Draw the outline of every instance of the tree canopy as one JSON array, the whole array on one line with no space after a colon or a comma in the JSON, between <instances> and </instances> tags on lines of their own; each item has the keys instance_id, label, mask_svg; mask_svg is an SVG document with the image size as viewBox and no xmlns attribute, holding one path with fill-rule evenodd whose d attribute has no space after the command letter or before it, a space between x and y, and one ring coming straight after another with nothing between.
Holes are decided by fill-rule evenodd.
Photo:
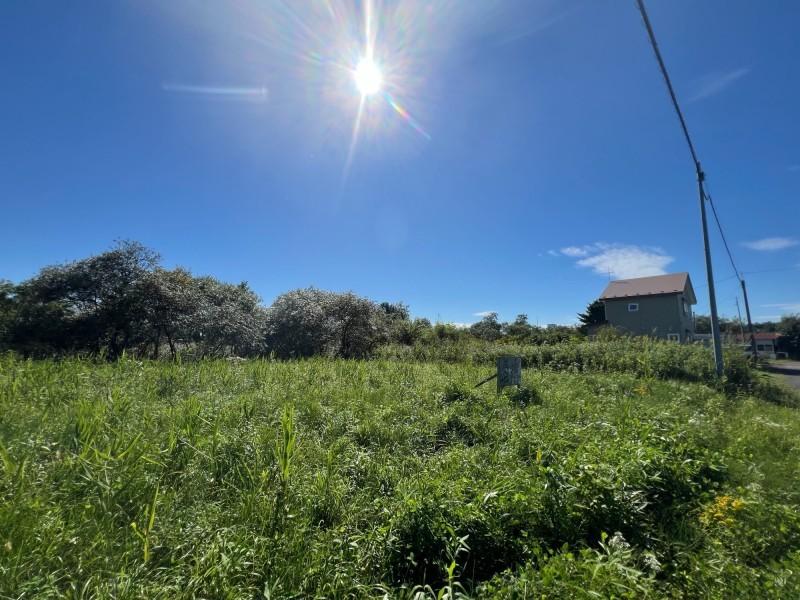
<instances>
[{"instance_id":1,"label":"tree canopy","mask_svg":"<svg viewBox=\"0 0 800 600\"><path fill-rule=\"evenodd\" d=\"M390 342L407 345L457 343L466 338L536 344L564 341L576 335L575 327L539 327L529 324L527 315L520 313L512 323L501 322L494 312L468 327L413 318L407 305L400 302L376 302L349 292L334 292L312 288L298 289L279 295L271 306L265 306L247 283L229 284L210 276L198 276L181 267L165 269L157 253L137 242L122 241L104 253L68 263L44 267L33 277L18 284L0 280L0 350L13 350L25 356L38 357L89 354L114 360L126 353L154 359L165 357L273 356L287 358L320 355L358 358L370 355L381 344Z\"/></svg>"}]
</instances>

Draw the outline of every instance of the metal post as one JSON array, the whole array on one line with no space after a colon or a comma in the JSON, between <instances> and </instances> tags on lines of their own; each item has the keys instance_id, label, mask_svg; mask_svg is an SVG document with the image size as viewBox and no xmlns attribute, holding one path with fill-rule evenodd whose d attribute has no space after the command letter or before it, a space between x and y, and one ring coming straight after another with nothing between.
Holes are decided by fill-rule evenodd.
<instances>
[{"instance_id":1,"label":"metal post","mask_svg":"<svg viewBox=\"0 0 800 600\"><path fill-rule=\"evenodd\" d=\"M705 256L709 293L709 297L711 316L711 325L716 372L718 378L723 375L724 368L716 300L710 249L707 221L705 202L706 198L703 185L704 175L699 162L696 162L696 166L701 214L704 245Z\"/></svg>"},{"instance_id":2,"label":"metal post","mask_svg":"<svg viewBox=\"0 0 800 600\"><path fill-rule=\"evenodd\" d=\"M745 281L742 278L741 285L743 293L745 305L747 320L748 318L748 328L750 333L754 359L758 361L758 354L755 336L754 328L752 323Z\"/></svg>"}]
</instances>

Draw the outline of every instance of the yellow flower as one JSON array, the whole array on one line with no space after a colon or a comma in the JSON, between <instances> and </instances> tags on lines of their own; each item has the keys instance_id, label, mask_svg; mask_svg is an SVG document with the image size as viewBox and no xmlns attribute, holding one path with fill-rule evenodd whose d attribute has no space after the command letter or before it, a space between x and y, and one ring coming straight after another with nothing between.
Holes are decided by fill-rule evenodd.
<instances>
[{"instance_id":1,"label":"yellow flower","mask_svg":"<svg viewBox=\"0 0 800 600\"><path fill-rule=\"evenodd\" d=\"M738 498L735 499L727 495L721 495L716 497L714 501L704 509L699 518L702 524L709 525L715 522L729 526L734 524L734 519L733 514L741 509L744 505L744 501Z\"/></svg>"}]
</instances>

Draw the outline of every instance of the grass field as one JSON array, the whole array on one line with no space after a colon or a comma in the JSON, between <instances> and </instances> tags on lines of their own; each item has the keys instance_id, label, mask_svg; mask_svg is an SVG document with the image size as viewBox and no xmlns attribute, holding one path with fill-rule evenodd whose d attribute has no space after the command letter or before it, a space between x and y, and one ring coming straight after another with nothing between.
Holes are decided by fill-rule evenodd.
<instances>
[{"instance_id":1,"label":"grass field","mask_svg":"<svg viewBox=\"0 0 800 600\"><path fill-rule=\"evenodd\" d=\"M2 461L0 492L0 597L138 598L429 597L721 597L800 597L800 411L744 396L724 395L702 383L658 379L650 368L638 374L524 370L524 390L496 396L491 383L473 392L472 385L492 372L486 365L381 361L207 362L175 364L122 360L112 365L82 360L28 361L0 357L0 433Z\"/></svg>"}]
</instances>

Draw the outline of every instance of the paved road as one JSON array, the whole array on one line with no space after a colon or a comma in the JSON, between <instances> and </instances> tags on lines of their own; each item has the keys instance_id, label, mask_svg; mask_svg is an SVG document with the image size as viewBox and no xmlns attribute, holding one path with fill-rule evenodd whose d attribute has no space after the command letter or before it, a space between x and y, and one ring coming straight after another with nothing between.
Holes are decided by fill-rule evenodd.
<instances>
[{"instance_id":1,"label":"paved road","mask_svg":"<svg viewBox=\"0 0 800 600\"><path fill-rule=\"evenodd\" d=\"M769 370L774 373L779 374L785 382L795 389L800 390L800 362L794 361L780 360L782 361L771 361L770 363Z\"/></svg>"}]
</instances>

